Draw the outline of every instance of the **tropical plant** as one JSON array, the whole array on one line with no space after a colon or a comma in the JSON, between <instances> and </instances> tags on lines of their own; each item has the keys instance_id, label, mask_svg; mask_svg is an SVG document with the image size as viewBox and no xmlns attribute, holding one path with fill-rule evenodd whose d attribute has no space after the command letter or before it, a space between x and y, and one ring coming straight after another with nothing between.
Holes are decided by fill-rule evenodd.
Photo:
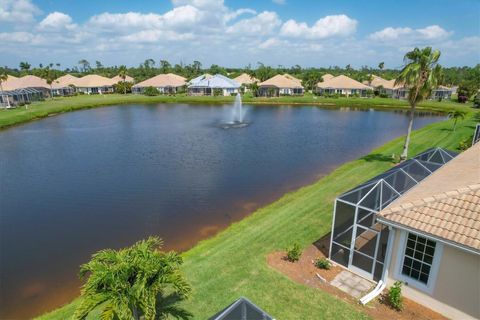
<instances>
[{"instance_id":1,"label":"tropical plant","mask_svg":"<svg viewBox=\"0 0 480 320\"><path fill-rule=\"evenodd\" d=\"M82 59L77 63L82 66L83 73L84 72L85 72L90 69L90 64L86 59Z\"/></svg>"},{"instance_id":2,"label":"tropical plant","mask_svg":"<svg viewBox=\"0 0 480 320\"><path fill-rule=\"evenodd\" d=\"M294 243L291 247L287 248L287 254L286 256L287 260L291 262L295 262L299 260L302 253L302 251L300 246L298 243Z\"/></svg>"},{"instance_id":3,"label":"tropical plant","mask_svg":"<svg viewBox=\"0 0 480 320\"><path fill-rule=\"evenodd\" d=\"M27 62L20 62L19 66L21 70L29 71L28 70L30 69L31 65Z\"/></svg>"},{"instance_id":4,"label":"tropical plant","mask_svg":"<svg viewBox=\"0 0 480 320\"><path fill-rule=\"evenodd\" d=\"M100 251L93 255L91 261L81 266L80 273L81 278L89 276L82 289L82 299L74 314L73 319L84 319L94 309L100 309L100 319L143 319L147 320L164 319L169 316L174 316L181 319L188 319L191 315L186 311L180 308L177 303L187 298L191 291L190 287L179 270L182 263L182 257L174 252L165 253L160 250L162 242L159 238L151 237L146 240L139 241L131 247L119 250L108 249Z\"/></svg>"},{"instance_id":5,"label":"tropical plant","mask_svg":"<svg viewBox=\"0 0 480 320\"><path fill-rule=\"evenodd\" d=\"M317 83L323 81L322 77L321 77L320 73L317 72L313 70L310 70L305 73L303 77L302 84L307 90L310 89L312 90L312 94L315 90L315 86L316 88Z\"/></svg>"},{"instance_id":6,"label":"tropical plant","mask_svg":"<svg viewBox=\"0 0 480 320\"><path fill-rule=\"evenodd\" d=\"M123 93L126 94L127 92L127 88L125 84L126 82L127 73L127 69L125 65L121 65L119 68L118 74L121 79L122 79L124 91Z\"/></svg>"},{"instance_id":7,"label":"tropical plant","mask_svg":"<svg viewBox=\"0 0 480 320\"><path fill-rule=\"evenodd\" d=\"M462 81L459 86L457 90L457 99L459 103L466 103L474 93L475 92L475 88L471 83L464 81Z\"/></svg>"},{"instance_id":8,"label":"tropical plant","mask_svg":"<svg viewBox=\"0 0 480 320\"><path fill-rule=\"evenodd\" d=\"M454 120L452 131L455 131L456 129L457 121L460 119L464 119L466 114L466 112L462 110L453 110L447 113L449 118Z\"/></svg>"},{"instance_id":9,"label":"tropical plant","mask_svg":"<svg viewBox=\"0 0 480 320\"><path fill-rule=\"evenodd\" d=\"M402 281L396 281L393 286L389 289L387 297L388 299L389 304L395 309L399 311L403 310L403 299L401 289L402 285Z\"/></svg>"},{"instance_id":10,"label":"tropical plant","mask_svg":"<svg viewBox=\"0 0 480 320\"><path fill-rule=\"evenodd\" d=\"M328 259L324 258L320 258L315 261L315 266L320 269L330 270L332 266L331 262Z\"/></svg>"},{"instance_id":11,"label":"tropical plant","mask_svg":"<svg viewBox=\"0 0 480 320\"><path fill-rule=\"evenodd\" d=\"M53 88L52 86L56 78L56 74L55 74L54 70L51 69L47 67L48 68L44 69L43 76L47 83L50 87L50 98L53 99Z\"/></svg>"},{"instance_id":12,"label":"tropical plant","mask_svg":"<svg viewBox=\"0 0 480 320\"><path fill-rule=\"evenodd\" d=\"M379 69L382 70L384 69L385 63L384 62L380 62L378 66Z\"/></svg>"},{"instance_id":13,"label":"tropical plant","mask_svg":"<svg viewBox=\"0 0 480 320\"><path fill-rule=\"evenodd\" d=\"M161 73L163 73L165 74L169 72L171 68L171 64L166 60L160 60L160 67Z\"/></svg>"},{"instance_id":14,"label":"tropical plant","mask_svg":"<svg viewBox=\"0 0 480 320\"><path fill-rule=\"evenodd\" d=\"M258 88L259 90L258 82L256 81L254 82L249 85L249 89L251 90L253 96L256 97L258 94Z\"/></svg>"},{"instance_id":15,"label":"tropical plant","mask_svg":"<svg viewBox=\"0 0 480 320\"><path fill-rule=\"evenodd\" d=\"M396 80L394 85L402 85L408 88L408 99L410 106L409 124L402 153L401 152L400 161L404 161L407 157L413 123L417 104L431 95L432 90L438 86L442 79L442 68L438 63L441 54L439 50L433 50L430 46L423 49L416 48L405 55L404 59L405 65Z\"/></svg>"},{"instance_id":16,"label":"tropical plant","mask_svg":"<svg viewBox=\"0 0 480 320\"><path fill-rule=\"evenodd\" d=\"M474 108L480 108L480 92L476 94L474 98L473 105Z\"/></svg>"},{"instance_id":17,"label":"tropical plant","mask_svg":"<svg viewBox=\"0 0 480 320\"><path fill-rule=\"evenodd\" d=\"M145 94L143 95L150 96L156 96L160 94L159 90L157 88L150 86L148 87L146 87L143 92Z\"/></svg>"}]
</instances>

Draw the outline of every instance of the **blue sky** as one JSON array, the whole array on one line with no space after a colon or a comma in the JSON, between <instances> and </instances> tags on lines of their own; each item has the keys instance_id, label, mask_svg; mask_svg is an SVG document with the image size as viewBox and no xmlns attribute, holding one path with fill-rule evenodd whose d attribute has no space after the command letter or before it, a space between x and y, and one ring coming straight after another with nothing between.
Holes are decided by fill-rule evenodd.
<instances>
[{"instance_id":1,"label":"blue sky","mask_svg":"<svg viewBox=\"0 0 480 320\"><path fill-rule=\"evenodd\" d=\"M400 68L404 53L414 47L430 45L442 51L441 63L446 66L474 65L480 62L480 0L436 1L388 1L266 0L262 1L244 0L146 0L142 1L44 0L0 0L0 40L4 44L0 48L3 64L16 67L21 60L35 64L60 63L64 66L73 66L83 57L92 63L97 60L106 65L123 64L136 65L148 58L169 60L173 63L190 63L197 59L207 66L214 64L237 66L254 65L259 61L272 66L280 65L325 66L350 64L356 68L363 65L376 66L381 60L390 68Z\"/></svg>"}]
</instances>

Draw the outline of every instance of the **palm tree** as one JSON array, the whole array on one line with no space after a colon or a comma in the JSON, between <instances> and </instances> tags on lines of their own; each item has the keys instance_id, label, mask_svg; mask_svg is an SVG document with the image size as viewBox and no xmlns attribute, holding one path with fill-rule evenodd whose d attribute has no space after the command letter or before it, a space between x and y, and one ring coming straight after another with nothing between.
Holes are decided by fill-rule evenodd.
<instances>
[{"instance_id":1,"label":"palm tree","mask_svg":"<svg viewBox=\"0 0 480 320\"><path fill-rule=\"evenodd\" d=\"M126 94L127 89L126 87L126 83L127 69L125 65L121 65L119 68L119 72L118 73L120 77L123 81L124 94Z\"/></svg>"},{"instance_id":2,"label":"palm tree","mask_svg":"<svg viewBox=\"0 0 480 320\"><path fill-rule=\"evenodd\" d=\"M83 72L86 72L88 68L89 70L90 68L90 64L86 59L82 59L77 63L81 65L82 65Z\"/></svg>"},{"instance_id":3,"label":"palm tree","mask_svg":"<svg viewBox=\"0 0 480 320\"><path fill-rule=\"evenodd\" d=\"M465 118L466 112L462 110L453 110L448 113L448 117L451 119L454 119L454 123L453 126L452 131L455 131L456 129L457 121L460 119L464 120L463 119Z\"/></svg>"},{"instance_id":4,"label":"palm tree","mask_svg":"<svg viewBox=\"0 0 480 320\"><path fill-rule=\"evenodd\" d=\"M409 89L408 100L411 107L410 111L408 128L403 150L399 160L403 161L407 158L410 139L414 118L415 109L418 103L430 96L433 89L437 87L442 77L442 68L438 63L441 54L439 50L433 50L430 46L423 49L416 48L405 55L404 59L405 65L396 80L394 85L402 85Z\"/></svg>"},{"instance_id":5,"label":"palm tree","mask_svg":"<svg viewBox=\"0 0 480 320\"><path fill-rule=\"evenodd\" d=\"M5 72L0 74L0 90L2 99L3 101L3 88L2 83L6 82L8 78L8 76ZM9 107L9 101L7 96L7 101L4 101L5 105L5 107Z\"/></svg>"},{"instance_id":6,"label":"palm tree","mask_svg":"<svg viewBox=\"0 0 480 320\"><path fill-rule=\"evenodd\" d=\"M382 70L384 69L384 62L380 62L378 66L379 69Z\"/></svg>"},{"instance_id":7,"label":"palm tree","mask_svg":"<svg viewBox=\"0 0 480 320\"><path fill-rule=\"evenodd\" d=\"M47 69L44 70L44 74L43 76L47 83L50 87L50 96L52 100L53 98L53 90L52 85L56 78L55 73L52 69L47 68Z\"/></svg>"},{"instance_id":8,"label":"palm tree","mask_svg":"<svg viewBox=\"0 0 480 320\"><path fill-rule=\"evenodd\" d=\"M140 319L150 320L172 316L182 319L188 319L191 315L176 304L180 301L186 299L192 290L179 270L182 260L181 256L174 252L165 253L160 251L162 241L155 237L151 237L146 240L139 241L131 247L119 250L105 249L93 255L91 261L81 266L80 276L85 277L88 273L88 278L82 289L82 300L74 314L73 319L84 319L92 310L99 308L101 312L100 319Z\"/></svg>"}]
</instances>

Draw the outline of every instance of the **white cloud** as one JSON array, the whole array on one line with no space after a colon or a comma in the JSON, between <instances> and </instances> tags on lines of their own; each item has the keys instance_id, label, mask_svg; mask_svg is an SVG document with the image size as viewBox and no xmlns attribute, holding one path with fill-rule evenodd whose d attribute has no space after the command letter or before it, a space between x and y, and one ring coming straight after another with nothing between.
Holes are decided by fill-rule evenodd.
<instances>
[{"instance_id":1,"label":"white cloud","mask_svg":"<svg viewBox=\"0 0 480 320\"><path fill-rule=\"evenodd\" d=\"M227 33L237 34L244 35L257 35L255 36L270 34L277 28L281 25L281 20L275 12L265 11L251 18L242 19L234 24L227 28Z\"/></svg>"},{"instance_id":2,"label":"white cloud","mask_svg":"<svg viewBox=\"0 0 480 320\"><path fill-rule=\"evenodd\" d=\"M314 25L310 27L305 22L298 22L292 19L284 23L280 32L281 36L290 37L312 39L321 39L334 36L348 36L355 33L358 22L354 19L342 14L343 15L335 15L327 16L316 21Z\"/></svg>"},{"instance_id":3,"label":"white cloud","mask_svg":"<svg viewBox=\"0 0 480 320\"><path fill-rule=\"evenodd\" d=\"M19 23L29 23L34 21L35 16L41 13L41 10L36 6L29 0L0 0L0 22Z\"/></svg>"},{"instance_id":4,"label":"white cloud","mask_svg":"<svg viewBox=\"0 0 480 320\"><path fill-rule=\"evenodd\" d=\"M40 30L51 31L60 31L66 29L72 29L76 27L76 26L73 22L72 18L68 15L60 12L52 12L39 23L38 27Z\"/></svg>"},{"instance_id":5,"label":"white cloud","mask_svg":"<svg viewBox=\"0 0 480 320\"><path fill-rule=\"evenodd\" d=\"M407 27L400 27L398 28L388 27L382 30L373 33L369 35L369 39L373 40L387 43L389 42L395 45L398 45L400 40L400 43L409 43L413 44L420 41L437 41L445 39L449 37L454 32L449 32L437 25L427 26L427 27L418 29L414 29Z\"/></svg>"},{"instance_id":6,"label":"white cloud","mask_svg":"<svg viewBox=\"0 0 480 320\"><path fill-rule=\"evenodd\" d=\"M286 0L272 0L273 3L280 5L284 5L286 4Z\"/></svg>"}]
</instances>

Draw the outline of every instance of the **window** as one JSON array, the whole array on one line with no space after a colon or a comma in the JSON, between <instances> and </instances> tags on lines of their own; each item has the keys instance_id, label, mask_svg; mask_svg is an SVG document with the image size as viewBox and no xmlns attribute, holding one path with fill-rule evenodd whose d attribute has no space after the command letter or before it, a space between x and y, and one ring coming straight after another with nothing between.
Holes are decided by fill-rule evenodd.
<instances>
[{"instance_id":1,"label":"window","mask_svg":"<svg viewBox=\"0 0 480 320\"><path fill-rule=\"evenodd\" d=\"M402 270L402 274L407 276L426 285L428 282L432 266L433 258L435 253L436 243L423 237L409 233L408 236L406 245Z\"/></svg>"}]
</instances>

